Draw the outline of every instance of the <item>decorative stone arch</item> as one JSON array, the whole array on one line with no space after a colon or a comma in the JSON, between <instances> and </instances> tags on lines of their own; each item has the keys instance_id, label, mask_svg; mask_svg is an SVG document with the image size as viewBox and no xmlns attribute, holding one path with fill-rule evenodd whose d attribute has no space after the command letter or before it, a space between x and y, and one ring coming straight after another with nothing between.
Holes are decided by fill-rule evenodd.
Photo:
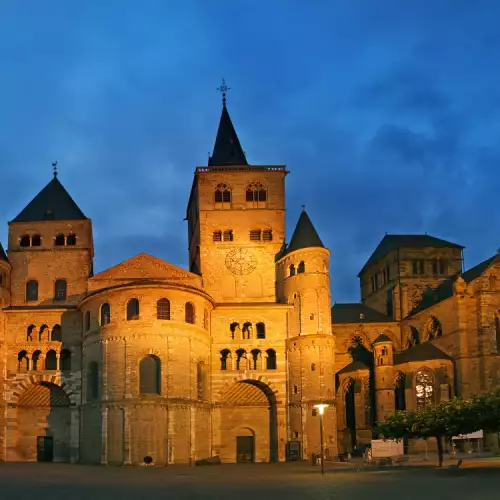
<instances>
[{"instance_id":1,"label":"decorative stone arch","mask_svg":"<svg viewBox=\"0 0 500 500\"><path fill-rule=\"evenodd\" d=\"M396 335L390 330L388 329L385 330L380 332L380 333L385 335L391 339L393 343L395 350L399 350L401 342L400 344L400 342Z\"/></svg>"},{"instance_id":2,"label":"decorative stone arch","mask_svg":"<svg viewBox=\"0 0 500 500\"><path fill-rule=\"evenodd\" d=\"M163 359L161 353L159 349L151 348L144 348L139 351L139 361L144 358L148 356L153 355L159 358L159 359Z\"/></svg>"},{"instance_id":3,"label":"decorative stone arch","mask_svg":"<svg viewBox=\"0 0 500 500\"><path fill-rule=\"evenodd\" d=\"M441 337L443 332L442 331L442 325L439 319L435 315L430 315L425 322L422 328L422 336L424 341L431 341Z\"/></svg>"},{"instance_id":4,"label":"decorative stone arch","mask_svg":"<svg viewBox=\"0 0 500 500\"><path fill-rule=\"evenodd\" d=\"M235 383L243 382L252 383L260 388L266 386L269 388L271 394L277 395L279 391L273 387L273 382L270 381L268 377L263 376L250 373L244 375L243 373L239 373L233 377L231 382L226 382L223 386L218 392L219 401L223 401L224 395L233 387Z\"/></svg>"},{"instance_id":5,"label":"decorative stone arch","mask_svg":"<svg viewBox=\"0 0 500 500\"><path fill-rule=\"evenodd\" d=\"M356 346L356 339L360 339L363 346L369 351L373 351L373 346L369 337L364 331L360 330L356 330L349 335L345 343L345 351L348 352L350 348Z\"/></svg>"},{"instance_id":6,"label":"decorative stone arch","mask_svg":"<svg viewBox=\"0 0 500 500\"><path fill-rule=\"evenodd\" d=\"M393 377L393 382L392 384L394 389L396 389L397 388L399 383L406 378L406 373L402 371L398 370Z\"/></svg>"},{"instance_id":7,"label":"decorative stone arch","mask_svg":"<svg viewBox=\"0 0 500 500\"><path fill-rule=\"evenodd\" d=\"M64 391L70 402L70 406L75 406L77 403L78 394L73 393L71 390L66 390L68 387L66 383L58 383L56 375L50 375L34 374L30 375L29 379L21 382L14 387L10 404L17 405L23 393L37 385L49 384L57 387Z\"/></svg>"}]
</instances>

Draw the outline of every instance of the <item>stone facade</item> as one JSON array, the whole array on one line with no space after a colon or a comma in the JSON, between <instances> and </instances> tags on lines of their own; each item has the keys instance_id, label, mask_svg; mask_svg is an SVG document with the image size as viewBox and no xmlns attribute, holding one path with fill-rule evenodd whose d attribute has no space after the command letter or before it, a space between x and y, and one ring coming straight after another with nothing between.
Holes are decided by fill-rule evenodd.
<instances>
[{"instance_id":1,"label":"stone facade","mask_svg":"<svg viewBox=\"0 0 500 500\"><path fill-rule=\"evenodd\" d=\"M285 244L285 166L248 166L225 106L213 154L207 167L197 167L187 209L189 258L189 272L143 253L94 275L92 225L55 177L9 225L8 257L0 246L0 461L46 460L103 464L192 464L197 460L219 455L223 462L307 459L320 452L320 425L323 421L326 454L333 457L370 441L373 423L396 409L413 408L487 389L499 383L500 314L499 261L495 257L462 274L462 247L426 236L406 241L385 239L360 273L362 303L331 305L329 255L306 213L302 213L289 244ZM321 420L314 406L320 403L329 405Z\"/></svg>"}]
</instances>

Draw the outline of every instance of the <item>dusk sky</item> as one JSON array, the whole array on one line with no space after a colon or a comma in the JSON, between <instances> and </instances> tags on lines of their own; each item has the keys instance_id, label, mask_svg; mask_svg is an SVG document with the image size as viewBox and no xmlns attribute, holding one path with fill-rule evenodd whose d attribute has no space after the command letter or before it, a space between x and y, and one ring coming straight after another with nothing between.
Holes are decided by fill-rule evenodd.
<instances>
[{"instance_id":1,"label":"dusk sky","mask_svg":"<svg viewBox=\"0 0 500 500\"><path fill-rule=\"evenodd\" d=\"M332 300L340 303L359 300L358 272L385 233L426 233L464 245L467 268L494 254L500 246L500 1L309 0L235 0L47 1L0 0L1 107L0 118L0 242L7 245L7 225L52 178L51 160L59 160L59 179L94 225L96 273L142 251L187 268L187 229L184 216L195 166L207 164L208 152L212 150L221 110L221 99L216 90L224 76L230 89L227 106L250 164L285 164L291 173L287 178L287 227L289 240L303 203L326 246L331 250Z\"/></svg>"}]
</instances>

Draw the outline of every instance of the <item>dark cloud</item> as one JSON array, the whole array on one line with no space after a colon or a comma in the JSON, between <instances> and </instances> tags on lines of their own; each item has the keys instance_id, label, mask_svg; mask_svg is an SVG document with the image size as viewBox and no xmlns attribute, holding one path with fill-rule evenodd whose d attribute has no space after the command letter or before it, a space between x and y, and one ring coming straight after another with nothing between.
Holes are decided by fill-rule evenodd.
<instances>
[{"instance_id":1,"label":"dark cloud","mask_svg":"<svg viewBox=\"0 0 500 500\"><path fill-rule=\"evenodd\" d=\"M420 2L412 6L392 0L345 3L315 2L313 7L289 0L270 2L185 1L174 6L170 2L150 1L146 8L138 3L89 0L84 7L62 1L51 6L35 4L27 11L13 2L0 18L0 46L9 48L3 55L0 154L2 193L0 200L0 239L6 242L7 224L51 178L51 160L59 159L61 180L94 223L97 272L142 251L187 266L187 242L184 215L195 166L205 164L212 148L220 112L220 100L215 90L224 75L230 85L229 108L249 160L263 164L286 164L291 173L287 178L287 220L289 236L304 204L332 255L332 286L334 301L357 300L359 293L356 274L385 233L426 232L467 245L466 263L471 265L488 256L500 245L498 216L500 74L497 61L500 40L497 22L500 7L494 2Z\"/></svg>"}]
</instances>

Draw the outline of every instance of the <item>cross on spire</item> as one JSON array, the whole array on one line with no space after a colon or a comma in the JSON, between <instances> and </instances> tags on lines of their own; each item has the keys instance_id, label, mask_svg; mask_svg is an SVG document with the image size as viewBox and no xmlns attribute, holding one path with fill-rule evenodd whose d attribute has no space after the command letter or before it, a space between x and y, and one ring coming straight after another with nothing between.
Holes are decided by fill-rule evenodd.
<instances>
[{"instance_id":1,"label":"cross on spire","mask_svg":"<svg viewBox=\"0 0 500 500\"><path fill-rule=\"evenodd\" d=\"M53 161L52 164L53 169L53 173L54 177L57 177L58 173L57 164L58 162L57 161Z\"/></svg>"},{"instance_id":2,"label":"cross on spire","mask_svg":"<svg viewBox=\"0 0 500 500\"><path fill-rule=\"evenodd\" d=\"M222 96L222 102L224 108L226 105L226 100L227 92L231 89L226 85L225 80L223 77L221 86L216 89L220 92L221 92Z\"/></svg>"}]
</instances>

